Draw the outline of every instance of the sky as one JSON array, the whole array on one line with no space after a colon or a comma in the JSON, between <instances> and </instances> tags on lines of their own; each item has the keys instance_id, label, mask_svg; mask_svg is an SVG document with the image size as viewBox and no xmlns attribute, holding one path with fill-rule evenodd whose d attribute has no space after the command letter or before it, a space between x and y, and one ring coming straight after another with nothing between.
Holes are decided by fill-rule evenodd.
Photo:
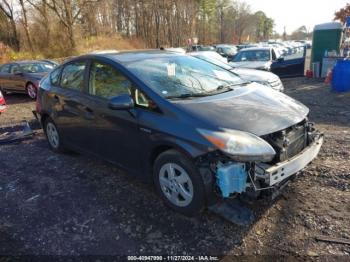
<instances>
[{"instance_id":1,"label":"sky","mask_svg":"<svg viewBox=\"0 0 350 262\"><path fill-rule=\"evenodd\" d=\"M350 3L350 0L242 0L250 5L253 12L260 10L264 12L275 21L275 29L279 34L283 33L285 27L288 34L293 32L301 26L305 25L309 31L313 30L315 25L333 21L335 11L337 11L348 3Z\"/></svg>"}]
</instances>

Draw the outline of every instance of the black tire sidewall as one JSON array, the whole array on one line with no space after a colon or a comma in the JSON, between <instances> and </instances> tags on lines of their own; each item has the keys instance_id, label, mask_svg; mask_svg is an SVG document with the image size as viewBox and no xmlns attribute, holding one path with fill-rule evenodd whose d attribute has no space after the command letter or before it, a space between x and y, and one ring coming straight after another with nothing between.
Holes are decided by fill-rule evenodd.
<instances>
[{"instance_id":1,"label":"black tire sidewall","mask_svg":"<svg viewBox=\"0 0 350 262\"><path fill-rule=\"evenodd\" d=\"M156 160L154 164L153 172L153 176L154 182L157 192L168 206L174 210L187 216L195 216L199 214L203 210L205 206L205 195L204 184L198 170L190 159L186 155L182 154L175 150L170 150L161 154ZM161 188L159 180L159 173L162 166L168 163L174 163L182 167L186 171L190 178L192 182L194 194L193 198L190 204L184 207L179 207L170 202L164 194Z\"/></svg>"}]
</instances>

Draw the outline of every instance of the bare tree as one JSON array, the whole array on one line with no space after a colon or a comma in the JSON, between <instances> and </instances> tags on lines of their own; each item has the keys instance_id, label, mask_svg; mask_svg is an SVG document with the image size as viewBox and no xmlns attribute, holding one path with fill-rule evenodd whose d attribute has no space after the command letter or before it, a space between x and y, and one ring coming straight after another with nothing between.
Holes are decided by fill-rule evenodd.
<instances>
[{"instance_id":1,"label":"bare tree","mask_svg":"<svg viewBox=\"0 0 350 262\"><path fill-rule=\"evenodd\" d=\"M8 0L2 0L2 2L0 2L0 10L6 17L9 21L12 33L10 43L13 47L14 49L18 51L20 48L19 38L18 36L16 23L14 13L14 8L12 2L11 2Z\"/></svg>"},{"instance_id":2,"label":"bare tree","mask_svg":"<svg viewBox=\"0 0 350 262\"><path fill-rule=\"evenodd\" d=\"M49 17L49 13L47 9L47 0L38 0L40 1L32 0L26 0L35 10L42 18L43 22L43 24L42 24L45 30L45 34L44 41L47 46L50 46L51 38L51 29Z\"/></svg>"},{"instance_id":3,"label":"bare tree","mask_svg":"<svg viewBox=\"0 0 350 262\"><path fill-rule=\"evenodd\" d=\"M269 37L273 31L273 20L264 15L262 20L257 19L257 15L252 13L249 6L239 0L0 0L0 39L6 38L12 47L18 51L20 46L31 51L35 51L52 56L69 55L78 51L77 45L86 42L96 36L106 37L110 36L119 38L136 38L146 46L156 48L163 46L184 46L189 38L198 37L200 44L211 44L223 42L237 43L248 40L261 40ZM24 29L22 36L18 33L19 23L22 23ZM17 3L17 9L22 11L15 14L12 2ZM2 28L11 28L10 33Z\"/></svg>"},{"instance_id":4,"label":"bare tree","mask_svg":"<svg viewBox=\"0 0 350 262\"><path fill-rule=\"evenodd\" d=\"M32 53L34 51L32 42L31 37L29 31L28 22L27 11L24 2L24 0L19 0L19 3L21 7L22 11L22 22L27 39L29 48Z\"/></svg>"},{"instance_id":5,"label":"bare tree","mask_svg":"<svg viewBox=\"0 0 350 262\"><path fill-rule=\"evenodd\" d=\"M75 49L76 45L74 34L74 26L78 18L81 13L83 8L89 4L96 3L100 0L79 0L81 1L75 0L52 0L50 1L46 1L46 5L56 14L60 21L64 26L67 30L69 40L70 44L70 48Z\"/></svg>"}]
</instances>

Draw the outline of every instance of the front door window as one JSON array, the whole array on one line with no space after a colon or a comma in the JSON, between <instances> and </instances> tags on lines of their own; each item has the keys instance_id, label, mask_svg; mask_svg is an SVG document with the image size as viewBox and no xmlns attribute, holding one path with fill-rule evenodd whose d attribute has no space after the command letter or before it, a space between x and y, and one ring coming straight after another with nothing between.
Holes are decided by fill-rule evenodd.
<instances>
[{"instance_id":1,"label":"front door window","mask_svg":"<svg viewBox=\"0 0 350 262\"><path fill-rule=\"evenodd\" d=\"M109 99L120 95L127 94L131 95L132 84L127 78L114 68L110 65L98 62L93 62L91 68L90 74L89 89L89 94L103 98Z\"/></svg>"}]
</instances>

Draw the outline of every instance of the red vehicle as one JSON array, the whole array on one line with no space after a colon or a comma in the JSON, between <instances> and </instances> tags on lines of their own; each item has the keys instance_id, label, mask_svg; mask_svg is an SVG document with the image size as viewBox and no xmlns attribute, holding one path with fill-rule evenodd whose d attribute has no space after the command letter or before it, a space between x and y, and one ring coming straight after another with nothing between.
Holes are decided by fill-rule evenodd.
<instances>
[{"instance_id":1,"label":"red vehicle","mask_svg":"<svg viewBox=\"0 0 350 262\"><path fill-rule=\"evenodd\" d=\"M7 108L5 100L0 90L0 114L6 111L6 107Z\"/></svg>"}]
</instances>

